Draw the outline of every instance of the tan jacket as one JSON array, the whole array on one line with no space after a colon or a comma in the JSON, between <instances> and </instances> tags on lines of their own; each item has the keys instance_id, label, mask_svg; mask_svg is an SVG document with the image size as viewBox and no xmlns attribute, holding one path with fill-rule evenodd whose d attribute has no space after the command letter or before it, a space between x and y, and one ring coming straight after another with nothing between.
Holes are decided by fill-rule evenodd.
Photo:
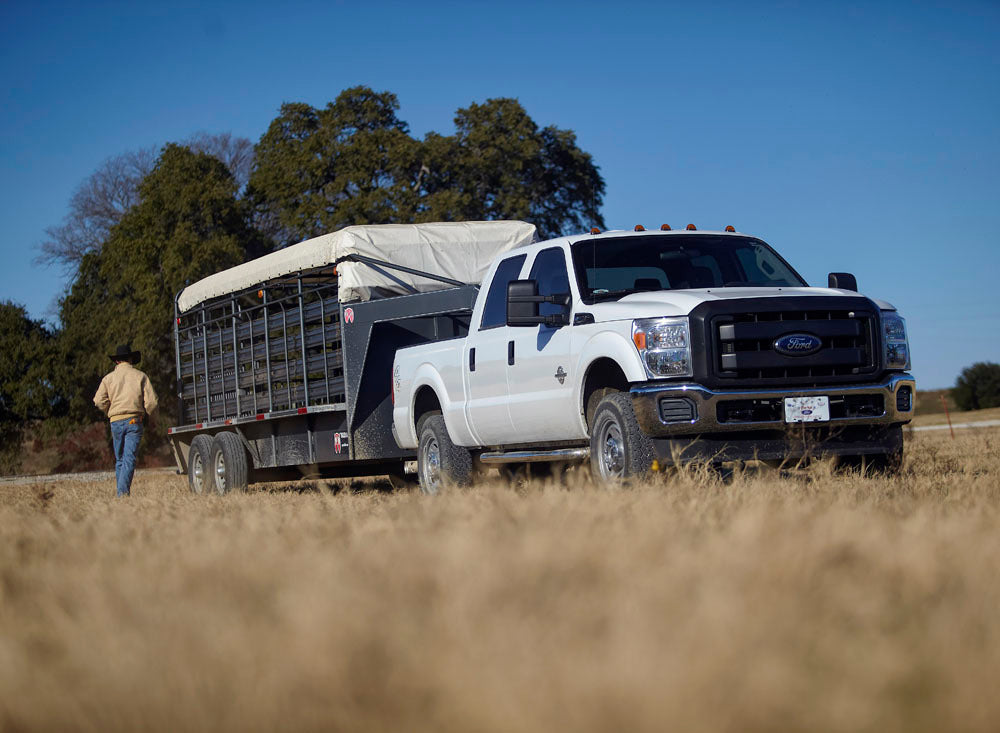
<instances>
[{"instance_id":1,"label":"tan jacket","mask_svg":"<svg viewBox=\"0 0 1000 733\"><path fill-rule=\"evenodd\" d=\"M106 414L112 422L130 417L141 417L145 414L151 414L157 409L158 400L146 374L125 361L116 365L115 369L104 377L94 398L94 404Z\"/></svg>"}]
</instances>

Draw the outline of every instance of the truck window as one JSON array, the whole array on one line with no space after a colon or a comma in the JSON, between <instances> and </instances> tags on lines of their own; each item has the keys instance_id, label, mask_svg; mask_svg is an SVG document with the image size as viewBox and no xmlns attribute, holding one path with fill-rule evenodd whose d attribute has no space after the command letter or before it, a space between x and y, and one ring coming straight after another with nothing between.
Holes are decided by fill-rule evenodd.
<instances>
[{"instance_id":1,"label":"truck window","mask_svg":"<svg viewBox=\"0 0 1000 733\"><path fill-rule=\"evenodd\" d=\"M518 276L527 256L523 254L503 260L498 266L489 289L484 307L480 330L492 329L506 324L506 301L507 285Z\"/></svg>"},{"instance_id":2,"label":"truck window","mask_svg":"<svg viewBox=\"0 0 1000 733\"><path fill-rule=\"evenodd\" d=\"M562 248L551 248L542 251L536 256L528 278L538 281L538 295L545 295L568 294L570 289L564 254ZM551 303L540 303L539 308L539 315L548 315L564 312L564 307Z\"/></svg>"},{"instance_id":3,"label":"truck window","mask_svg":"<svg viewBox=\"0 0 1000 733\"><path fill-rule=\"evenodd\" d=\"M580 240L572 245L573 262L582 301L588 304L603 300L615 300L631 293L664 289L700 289L707 288L804 286L805 282L777 253L760 240L747 237L675 234L662 236L628 237Z\"/></svg>"}]
</instances>

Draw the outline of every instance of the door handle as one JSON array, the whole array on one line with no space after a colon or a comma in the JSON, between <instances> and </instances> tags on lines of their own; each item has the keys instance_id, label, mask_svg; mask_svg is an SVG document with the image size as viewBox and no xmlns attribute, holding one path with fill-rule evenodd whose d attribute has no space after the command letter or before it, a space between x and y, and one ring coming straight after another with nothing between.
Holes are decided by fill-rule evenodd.
<instances>
[{"instance_id":1,"label":"door handle","mask_svg":"<svg viewBox=\"0 0 1000 733\"><path fill-rule=\"evenodd\" d=\"M475 359L475 355L476 351L475 347L469 349L469 371L474 372L476 368Z\"/></svg>"},{"instance_id":2,"label":"door handle","mask_svg":"<svg viewBox=\"0 0 1000 733\"><path fill-rule=\"evenodd\" d=\"M512 340L508 342L508 365L510 366L514 365L515 361L515 352L514 341Z\"/></svg>"}]
</instances>

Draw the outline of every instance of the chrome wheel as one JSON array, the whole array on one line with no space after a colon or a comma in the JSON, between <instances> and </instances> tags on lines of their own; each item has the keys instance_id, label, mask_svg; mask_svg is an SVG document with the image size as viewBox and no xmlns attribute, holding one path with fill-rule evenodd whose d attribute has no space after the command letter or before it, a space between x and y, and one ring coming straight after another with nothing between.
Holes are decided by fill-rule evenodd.
<instances>
[{"instance_id":1,"label":"chrome wheel","mask_svg":"<svg viewBox=\"0 0 1000 733\"><path fill-rule=\"evenodd\" d=\"M620 480L624 473L625 464L624 445L620 426L614 420L608 420L602 427L600 438L601 450L599 460L601 478L605 480Z\"/></svg>"},{"instance_id":2,"label":"chrome wheel","mask_svg":"<svg viewBox=\"0 0 1000 733\"><path fill-rule=\"evenodd\" d=\"M191 458L191 479L193 487L197 493L202 493L204 489L204 464L200 452L195 452Z\"/></svg>"},{"instance_id":3,"label":"chrome wheel","mask_svg":"<svg viewBox=\"0 0 1000 733\"><path fill-rule=\"evenodd\" d=\"M226 489L226 467L225 460L222 450L216 451L216 452L214 461L216 488L219 493L225 493Z\"/></svg>"},{"instance_id":4,"label":"chrome wheel","mask_svg":"<svg viewBox=\"0 0 1000 733\"><path fill-rule=\"evenodd\" d=\"M423 443L418 463L423 479L421 486L427 494L437 494L441 486L441 454L439 445L436 438L430 438Z\"/></svg>"}]
</instances>

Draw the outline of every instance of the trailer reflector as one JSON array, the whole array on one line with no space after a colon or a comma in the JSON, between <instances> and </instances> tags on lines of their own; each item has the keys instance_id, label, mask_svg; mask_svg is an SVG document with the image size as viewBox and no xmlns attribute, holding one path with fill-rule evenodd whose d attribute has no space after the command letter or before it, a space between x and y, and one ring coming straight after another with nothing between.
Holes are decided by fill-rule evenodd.
<instances>
[{"instance_id":1,"label":"trailer reflector","mask_svg":"<svg viewBox=\"0 0 1000 733\"><path fill-rule=\"evenodd\" d=\"M297 409L297 414L306 414L308 410L307 411L307 407L301 407Z\"/></svg>"},{"instance_id":2,"label":"trailer reflector","mask_svg":"<svg viewBox=\"0 0 1000 733\"><path fill-rule=\"evenodd\" d=\"M259 420L258 421L266 419L265 418L265 414L258 414L255 416L255 420Z\"/></svg>"},{"instance_id":3,"label":"trailer reflector","mask_svg":"<svg viewBox=\"0 0 1000 733\"><path fill-rule=\"evenodd\" d=\"M195 425L195 429L200 429L203 427L203 423L199 423Z\"/></svg>"}]
</instances>

